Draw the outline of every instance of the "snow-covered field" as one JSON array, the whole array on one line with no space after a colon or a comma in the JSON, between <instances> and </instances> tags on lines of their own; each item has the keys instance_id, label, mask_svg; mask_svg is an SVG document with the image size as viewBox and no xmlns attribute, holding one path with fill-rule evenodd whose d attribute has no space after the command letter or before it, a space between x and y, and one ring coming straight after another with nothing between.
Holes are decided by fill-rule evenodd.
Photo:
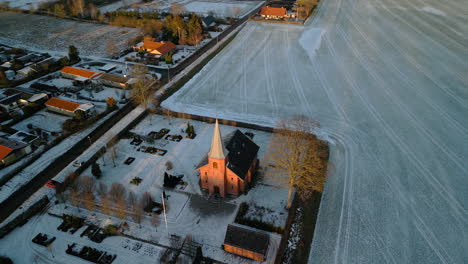
<instances>
[{"instance_id":1,"label":"snow-covered field","mask_svg":"<svg viewBox=\"0 0 468 264\"><path fill-rule=\"evenodd\" d=\"M466 230L468 219L466 190L468 170L468 52L468 5L460 0L442 2L433 0L419 1L387 0L328 0L321 2L318 11L304 27L250 22L231 43L182 89L162 104L172 110L272 125L276 119L302 113L317 120L323 125L318 132L332 143L331 161L334 167L325 189L309 263L466 263Z\"/></svg>"},{"instance_id":2,"label":"snow-covered field","mask_svg":"<svg viewBox=\"0 0 468 264\"><path fill-rule=\"evenodd\" d=\"M36 9L41 3L51 2L54 0L0 0L0 4L5 3L7 3L10 8L17 8L21 9L28 10L32 8Z\"/></svg>"},{"instance_id":3,"label":"snow-covered field","mask_svg":"<svg viewBox=\"0 0 468 264\"><path fill-rule=\"evenodd\" d=\"M0 12L0 42L10 45L35 50L50 51L54 53L60 52L66 54L70 45L77 46L80 55L104 57L108 56L106 49L109 42L113 42L119 49L127 48L126 43L128 39L136 36L141 33L139 29L118 27L96 24L73 21L38 15L25 14L8 12Z\"/></svg>"},{"instance_id":4,"label":"snow-covered field","mask_svg":"<svg viewBox=\"0 0 468 264\"><path fill-rule=\"evenodd\" d=\"M197 13L203 15L207 15L212 12L215 16L226 17L242 16L250 12L253 8L259 4L259 1L225 1L214 0L210 1L192 1L184 5L184 6L188 12Z\"/></svg>"}]
</instances>

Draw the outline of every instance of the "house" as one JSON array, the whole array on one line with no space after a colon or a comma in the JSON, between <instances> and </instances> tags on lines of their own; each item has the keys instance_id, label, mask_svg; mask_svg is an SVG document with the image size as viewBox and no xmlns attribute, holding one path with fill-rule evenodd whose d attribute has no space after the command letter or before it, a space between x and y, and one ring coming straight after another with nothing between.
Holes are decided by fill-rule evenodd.
<instances>
[{"instance_id":1,"label":"house","mask_svg":"<svg viewBox=\"0 0 468 264\"><path fill-rule=\"evenodd\" d=\"M22 79L29 77L32 74L37 73L37 70L32 66L33 65L29 66L17 71L18 76L21 80Z\"/></svg>"},{"instance_id":2,"label":"house","mask_svg":"<svg viewBox=\"0 0 468 264\"><path fill-rule=\"evenodd\" d=\"M10 69L12 66L12 62L10 61L8 61L6 62L1 65L0 66L1 67L6 69Z\"/></svg>"},{"instance_id":3,"label":"house","mask_svg":"<svg viewBox=\"0 0 468 264\"><path fill-rule=\"evenodd\" d=\"M177 46L173 43L169 41L165 42L164 41L158 42L156 42L154 38L145 38L143 41L143 45L141 46L135 46L133 50L138 51L143 50L151 54L153 54L157 56L163 56L173 54L176 49Z\"/></svg>"},{"instance_id":4,"label":"house","mask_svg":"<svg viewBox=\"0 0 468 264\"><path fill-rule=\"evenodd\" d=\"M124 89L128 88L127 87L127 83L129 80L130 79L122 76L121 76L105 73L101 75L99 79L98 79L100 83L107 86L119 88Z\"/></svg>"},{"instance_id":5,"label":"house","mask_svg":"<svg viewBox=\"0 0 468 264\"><path fill-rule=\"evenodd\" d=\"M8 71L5 71L6 78L9 80L13 80L14 79L16 75L15 71L11 70L6 70Z\"/></svg>"},{"instance_id":6,"label":"house","mask_svg":"<svg viewBox=\"0 0 468 264\"><path fill-rule=\"evenodd\" d=\"M8 139L7 139L0 137L0 165L2 166L6 166L16 161L22 157L32 152L32 150L31 145L19 141Z\"/></svg>"},{"instance_id":7,"label":"house","mask_svg":"<svg viewBox=\"0 0 468 264\"><path fill-rule=\"evenodd\" d=\"M83 112L85 118L90 117L96 114L96 109L94 104L90 103L85 103L85 104L78 105L80 106L75 110L75 112L79 111Z\"/></svg>"},{"instance_id":8,"label":"house","mask_svg":"<svg viewBox=\"0 0 468 264\"><path fill-rule=\"evenodd\" d=\"M224 242L223 246L224 250L230 253L262 262L266 260L266 256L268 251L269 243L269 234L259 232L244 228L234 225L228 225Z\"/></svg>"},{"instance_id":9,"label":"house","mask_svg":"<svg viewBox=\"0 0 468 264\"><path fill-rule=\"evenodd\" d=\"M9 113L15 112L17 110L21 107L26 105L30 102L28 101L34 94L28 92L24 92L19 90L10 88L11 89L5 89L0 95L0 110Z\"/></svg>"},{"instance_id":10,"label":"house","mask_svg":"<svg viewBox=\"0 0 468 264\"><path fill-rule=\"evenodd\" d=\"M34 145L37 143L38 139L38 137L29 133L23 132L24 131L19 131L9 136L8 137L9 140L11 140L24 143L30 145Z\"/></svg>"},{"instance_id":11,"label":"house","mask_svg":"<svg viewBox=\"0 0 468 264\"><path fill-rule=\"evenodd\" d=\"M209 16L205 16L202 20L202 23L203 27L207 28L216 25L216 21L214 17L211 15L207 15Z\"/></svg>"},{"instance_id":12,"label":"house","mask_svg":"<svg viewBox=\"0 0 468 264\"><path fill-rule=\"evenodd\" d=\"M99 73L86 70L67 66L60 71L61 75L65 78L81 81L83 82L89 80L93 79L101 75L103 73Z\"/></svg>"},{"instance_id":13,"label":"house","mask_svg":"<svg viewBox=\"0 0 468 264\"><path fill-rule=\"evenodd\" d=\"M202 189L208 190L210 194L218 194L223 197L229 194L234 195L238 195L244 191L247 184L251 182L258 166L258 162L257 155L259 148L251 139L241 132L237 130L227 136L223 143L221 136L217 120L216 120L210 149L206 158L204 158L198 167L200 173L201 185Z\"/></svg>"},{"instance_id":14,"label":"house","mask_svg":"<svg viewBox=\"0 0 468 264\"><path fill-rule=\"evenodd\" d=\"M261 8L260 12L260 16L267 19L281 19L285 17L287 17L287 12L286 8L281 8L266 6L265 6Z\"/></svg>"}]
</instances>

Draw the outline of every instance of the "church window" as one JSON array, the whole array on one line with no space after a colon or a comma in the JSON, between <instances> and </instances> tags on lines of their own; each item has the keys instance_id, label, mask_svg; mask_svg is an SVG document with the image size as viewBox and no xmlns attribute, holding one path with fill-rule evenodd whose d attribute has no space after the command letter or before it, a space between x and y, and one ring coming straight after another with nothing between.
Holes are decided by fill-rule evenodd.
<instances>
[{"instance_id":1,"label":"church window","mask_svg":"<svg viewBox=\"0 0 468 264\"><path fill-rule=\"evenodd\" d=\"M216 169L218 168L218 166L217 162L213 162L213 168Z\"/></svg>"}]
</instances>

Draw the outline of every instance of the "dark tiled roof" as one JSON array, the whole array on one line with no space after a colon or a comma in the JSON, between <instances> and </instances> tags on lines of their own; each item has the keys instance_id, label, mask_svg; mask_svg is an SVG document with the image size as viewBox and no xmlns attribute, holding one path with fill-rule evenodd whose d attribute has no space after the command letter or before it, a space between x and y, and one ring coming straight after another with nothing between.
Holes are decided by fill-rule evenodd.
<instances>
[{"instance_id":1,"label":"dark tiled roof","mask_svg":"<svg viewBox=\"0 0 468 264\"><path fill-rule=\"evenodd\" d=\"M231 170L242 179L246 179L245 178L250 167L254 161L257 155L259 148L253 141L239 130L237 130L227 136L225 140L224 144L229 153L227 154L228 162L227 167Z\"/></svg>"},{"instance_id":2,"label":"dark tiled roof","mask_svg":"<svg viewBox=\"0 0 468 264\"><path fill-rule=\"evenodd\" d=\"M235 247L247 250L264 255L265 256L267 252L269 243L269 237L267 234L258 232L232 225L228 225L225 238L224 243Z\"/></svg>"},{"instance_id":3,"label":"dark tiled roof","mask_svg":"<svg viewBox=\"0 0 468 264\"><path fill-rule=\"evenodd\" d=\"M203 18L203 22L208 26L215 22L215 18L211 15L207 16Z\"/></svg>"},{"instance_id":4,"label":"dark tiled roof","mask_svg":"<svg viewBox=\"0 0 468 264\"><path fill-rule=\"evenodd\" d=\"M99 79L111 81L113 82L125 84L129 79L125 77L112 74L104 73L104 75L103 73Z\"/></svg>"}]
</instances>

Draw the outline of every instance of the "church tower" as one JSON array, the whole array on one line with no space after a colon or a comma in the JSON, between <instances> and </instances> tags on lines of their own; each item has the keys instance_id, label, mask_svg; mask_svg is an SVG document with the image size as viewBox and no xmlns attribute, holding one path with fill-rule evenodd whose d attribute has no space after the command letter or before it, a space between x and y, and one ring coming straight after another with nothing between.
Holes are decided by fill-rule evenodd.
<instances>
[{"instance_id":1,"label":"church tower","mask_svg":"<svg viewBox=\"0 0 468 264\"><path fill-rule=\"evenodd\" d=\"M214 129L213 134L211 146L210 150L208 154L208 164L206 174L208 182L205 181L207 184L201 184L206 186L210 194L217 193L224 197L225 195L225 183L226 167L227 157L226 159L227 152L224 148L218 123L218 120L216 120ZM203 180L203 174L202 177Z\"/></svg>"}]
</instances>

